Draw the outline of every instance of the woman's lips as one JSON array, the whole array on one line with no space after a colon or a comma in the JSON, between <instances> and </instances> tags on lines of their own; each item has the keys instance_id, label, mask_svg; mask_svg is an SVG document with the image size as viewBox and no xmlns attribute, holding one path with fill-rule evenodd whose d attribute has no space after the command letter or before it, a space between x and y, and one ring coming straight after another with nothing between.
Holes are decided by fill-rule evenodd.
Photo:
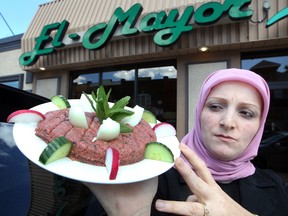
<instances>
[{"instance_id":1,"label":"woman's lips","mask_svg":"<svg viewBox=\"0 0 288 216\"><path fill-rule=\"evenodd\" d=\"M222 140L227 142L227 141L231 142L232 141L236 141L236 139L230 136L222 134L216 134L216 137L220 138Z\"/></svg>"}]
</instances>

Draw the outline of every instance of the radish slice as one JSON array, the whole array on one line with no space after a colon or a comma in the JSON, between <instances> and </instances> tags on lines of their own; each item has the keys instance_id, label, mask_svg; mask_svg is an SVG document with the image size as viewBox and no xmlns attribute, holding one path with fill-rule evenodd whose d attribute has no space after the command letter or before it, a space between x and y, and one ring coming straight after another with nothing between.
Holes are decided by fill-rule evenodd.
<instances>
[{"instance_id":1,"label":"radish slice","mask_svg":"<svg viewBox=\"0 0 288 216\"><path fill-rule=\"evenodd\" d=\"M45 117L42 113L41 113L37 111L33 110L17 110L19 111L12 112L7 118L7 122L10 123L23 123L34 122L38 122L46 118Z\"/></svg>"},{"instance_id":2,"label":"radish slice","mask_svg":"<svg viewBox=\"0 0 288 216\"><path fill-rule=\"evenodd\" d=\"M112 148L108 147L110 148L107 148L106 153L105 163L106 167L107 170L109 175L109 179L112 180L116 179L116 177L118 172L120 159L120 155L118 151L116 149Z\"/></svg>"},{"instance_id":3,"label":"radish slice","mask_svg":"<svg viewBox=\"0 0 288 216\"><path fill-rule=\"evenodd\" d=\"M121 120L122 123L127 124L128 124L133 127L137 125L141 120L143 115L144 110L145 109L137 105L132 109L130 110L134 112L134 114L133 115L126 117Z\"/></svg>"},{"instance_id":4,"label":"radish slice","mask_svg":"<svg viewBox=\"0 0 288 216\"><path fill-rule=\"evenodd\" d=\"M103 140L105 141L109 141L114 139L117 138L120 133L120 125L119 123L115 121L110 118L104 119L97 133L97 139Z\"/></svg>"},{"instance_id":5,"label":"radish slice","mask_svg":"<svg viewBox=\"0 0 288 216\"><path fill-rule=\"evenodd\" d=\"M169 124L171 123L164 122L162 122L157 124L151 129L153 129L155 133L157 138L160 138L170 136L176 136L176 130L173 125Z\"/></svg>"},{"instance_id":6,"label":"radish slice","mask_svg":"<svg viewBox=\"0 0 288 216\"><path fill-rule=\"evenodd\" d=\"M75 105L76 106L72 106L69 111L69 120L72 125L76 127L78 127L88 129L88 125L84 110L83 111L82 107Z\"/></svg>"}]
</instances>

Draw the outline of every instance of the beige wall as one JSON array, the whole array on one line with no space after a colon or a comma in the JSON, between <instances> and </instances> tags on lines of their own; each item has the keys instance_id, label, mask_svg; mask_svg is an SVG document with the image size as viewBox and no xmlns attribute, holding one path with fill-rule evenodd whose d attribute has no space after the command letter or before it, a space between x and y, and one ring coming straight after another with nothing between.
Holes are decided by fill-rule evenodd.
<instances>
[{"instance_id":1,"label":"beige wall","mask_svg":"<svg viewBox=\"0 0 288 216\"><path fill-rule=\"evenodd\" d=\"M187 111L188 119L188 132L192 129L194 125L195 118L194 112L195 114L195 108L199 98L199 92L202 85L202 84L208 75L217 70L224 69L226 69L228 65L228 61L217 61L215 62L197 63L189 64L187 69L188 73L188 81L187 88L188 86L187 99L187 105L186 105L188 112Z\"/></svg>"},{"instance_id":2,"label":"beige wall","mask_svg":"<svg viewBox=\"0 0 288 216\"><path fill-rule=\"evenodd\" d=\"M35 93L45 97L50 98L56 94L61 94L67 97L68 96L69 84L69 72L65 70L59 70L55 71L50 71L46 73L35 73L33 77L33 93Z\"/></svg>"},{"instance_id":3,"label":"beige wall","mask_svg":"<svg viewBox=\"0 0 288 216\"><path fill-rule=\"evenodd\" d=\"M15 75L24 74L24 78L23 89L26 90L31 90L32 88L32 84L26 84L25 81L26 77L26 73L27 72L23 71L18 62L18 59L21 54L21 49L18 49L9 51L1 52L0 53L0 77L7 76Z\"/></svg>"},{"instance_id":4,"label":"beige wall","mask_svg":"<svg viewBox=\"0 0 288 216\"><path fill-rule=\"evenodd\" d=\"M18 63L18 58L21 54L21 49L17 49L17 50L8 51L4 52L0 52L0 60L1 58L0 65L0 76L10 75L22 73L24 72L22 70Z\"/></svg>"}]
</instances>

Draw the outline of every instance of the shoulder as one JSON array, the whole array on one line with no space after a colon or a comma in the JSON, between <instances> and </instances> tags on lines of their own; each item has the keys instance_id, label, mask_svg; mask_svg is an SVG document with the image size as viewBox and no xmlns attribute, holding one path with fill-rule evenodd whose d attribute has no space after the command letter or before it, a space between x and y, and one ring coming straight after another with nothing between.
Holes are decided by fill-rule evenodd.
<instances>
[{"instance_id":1,"label":"shoulder","mask_svg":"<svg viewBox=\"0 0 288 216\"><path fill-rule=\"evenodd\" d=\"M239 181L241 188L242 191L247 191L244 193L250 193L251 197L260 196L259 199L266 197L273 198L271 199L277 200L280 202L287 203L288 201L288 186L287 182L283 181L276 173L270 170L262 169L256 169L255 173L251 176Z\"/></svg>"},{"instance_id":2,"label":"shoulder","mask_svg":"<svg viewBox=\"0 0 288 216\"><path fill-rule=\"evenodd\" d=\"M256 169L255 173L251 176L238 180L241 205L247 209L260 215L275 215L279 216L286 215L288 208L287 204L288 202L288 195L287 184L274 172L270 170Z\"/></svg>"},{"instance_id":3,"label":"shoulder","mask_svg":"<svg viewBox=\"0 0 288 216\"><path fill-rule=\"evenodd\" d=\"M251 176L247 178L247 181L255 184L259 186L265 187L266 186L287 187L287 183L285 183L281 177L273 171L268 169L262 169L256 168L256 169L255 173Z\"/></svg>"}]
</instances>

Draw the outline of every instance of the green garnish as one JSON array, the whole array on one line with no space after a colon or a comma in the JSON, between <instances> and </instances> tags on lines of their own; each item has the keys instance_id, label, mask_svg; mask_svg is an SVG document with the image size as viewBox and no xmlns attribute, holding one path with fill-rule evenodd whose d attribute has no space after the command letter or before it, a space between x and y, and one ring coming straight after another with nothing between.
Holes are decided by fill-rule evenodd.
<instances>
[{"instance_id":1,"label":"green garnish","mask_svg":"<svg viewBox=\"0 0 288 216\"><path fill-rule=\"evenodd\" d=\"M109 105L108 101L110 96L111 90L112 89L109 90L107 94L106 93L104 87L101 85L97 90L97 92L91 92L92 98L96 103L96 107L95 107L93 102L89 96L84 92L83 93L86 97L90 103L92 108L95 112L99 120L100 124L102 124L103 120L109 118L120 123L120 133L127 133L132 132L132 130L129 126L125 124L120 122L124 117L130 116L135 113L134 112L124 109L124 108L129 102L130 98L131 97L127 96L119 100L110 108Z\"/></svg>"}]
</instances>

